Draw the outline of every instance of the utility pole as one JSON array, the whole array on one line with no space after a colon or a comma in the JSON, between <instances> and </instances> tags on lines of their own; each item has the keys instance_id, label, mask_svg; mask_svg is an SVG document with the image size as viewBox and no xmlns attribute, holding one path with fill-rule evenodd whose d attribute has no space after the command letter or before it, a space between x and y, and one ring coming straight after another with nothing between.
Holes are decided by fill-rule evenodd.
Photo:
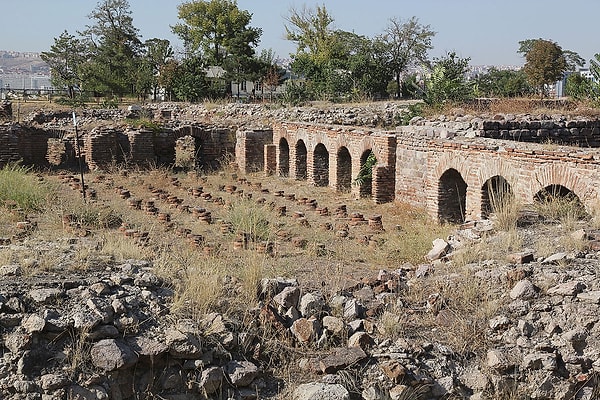
<instances>
[{"instance_id":1,"label":"utility pole","mask_svg":"<svg viewBox=\"0 0 600 400\"><path fill-rule=\"evenodd\" d=\"M72 114L73 118L73 123L75 131L75 138L77 151L79 168L80 172L80 177L82 190L82 194L84 202L86 201L86 190L84 180L84 176L82 158L81 149L79 141L79 138L77 124L75 110Z\"/></svg>"}]
</instances>

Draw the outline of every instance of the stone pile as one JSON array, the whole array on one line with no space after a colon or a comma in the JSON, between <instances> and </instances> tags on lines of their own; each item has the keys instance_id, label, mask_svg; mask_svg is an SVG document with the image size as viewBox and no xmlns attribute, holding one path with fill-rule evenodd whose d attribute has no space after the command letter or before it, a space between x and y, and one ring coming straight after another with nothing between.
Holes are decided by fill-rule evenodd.
<instances>
[{"instance_id":1,"label":"stone pile","mask_svg":"<svg viewBox=\"0 0 600 400\"><path fill-rule=\"evenodd\" d=\"M173 294L151 270L149 262L133 260L111 267L109 271L88 271L84 274L71 274L67 277L28 276L29 286L22 282L23 267L16 265L5 265L0 268L3 280L0 298L0 323L3 335L3 357L0 361L0 397L7 399L119 399L138 398L140 393L160 394L166 398L202 398L219 393L226 393L237 398L256 398L256 393L265 385L258 365L243 358L239 352L240 334L230 330L228 321L218 314L210 314L199 320L177 320L169 314L169 305Z\"/></svg>"}]
</instances>

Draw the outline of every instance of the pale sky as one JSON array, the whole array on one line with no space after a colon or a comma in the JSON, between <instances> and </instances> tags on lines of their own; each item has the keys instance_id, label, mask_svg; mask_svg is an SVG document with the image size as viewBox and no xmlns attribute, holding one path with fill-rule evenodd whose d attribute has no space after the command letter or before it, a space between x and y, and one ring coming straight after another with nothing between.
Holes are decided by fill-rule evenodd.
<instances>
[{"instance_id":1,"label":"pale sky","mask_svg":"<svg viewBox=\"0 0 600 400\"><path fill-rule=\"evenodd\" d=\"M523 58L516 53L519 40L542 38L557 42L563 49L575 51L587 61L600 51L600 0L351 0L238 0L238 7L254 14L250 26L262 28L263 32L258 50L271 48L279 58L289 58L289 54L295 52L295 44L284 39L286 19L291 7L300 9L305 5L311 9L323 4L334 19L335 28L371 37L383 33L391 17L406 21L413 16L436 32L430 57L439 57L453 50L461 57L470 57L472 65L523 65ZM0 50L26 51L39 52L49 50L55 39L65 30L74 35L91 23L87 17L97 4L97 0L0 0ZM182 0L129 0L134 25L139 29L143 40L156 37L170 40L174 48L181 48L181 41L171 33L170 26L178 23L177 6Z\"/></svg>"}]
</instances>

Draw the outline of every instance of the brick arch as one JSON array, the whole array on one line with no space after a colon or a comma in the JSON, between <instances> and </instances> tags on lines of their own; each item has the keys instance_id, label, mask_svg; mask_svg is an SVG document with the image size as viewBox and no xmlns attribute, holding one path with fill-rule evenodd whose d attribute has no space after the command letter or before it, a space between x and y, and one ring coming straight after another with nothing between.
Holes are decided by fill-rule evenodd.
<instances>
[{"instance_id":1,"label":"brick arch","mask_svg":"<svg viewBox=\"0 0 600 400\"><path fill-rule=\"evenodd\" d=\"M383 149L381 149L379 145L373 138L369 136L360 141L360 146L357 146L357 154L359 158L366 152L372 151L377 159L379 164L383 166L387 166L386 158L383 153Z\"/></svg>"},{"instance_id":2,"label":"brick arch","mask_svg":"<svg viewBox=\"0 0 600 400\"><path fill-rule=\"evenodd\" d=\"M467 190L468 186L464 178L456 168L449 168L440 176L437 182L438 188L437 192L438 204L438 220L441 222L460 223L464 222L467 214Z\"/></svg>"},{"instance_id":3,"label":"brick arch","mask_svg":"<svg viewBox=\"0 0 600 400\"><path fill-rule=\"evenodd\" d=\"M353 180L352 173L352 158L351 154L349 150L346 146L342 146L338 148L336 155L336 187L338 191L347 191L351 189L352 181Z\"/></svg>"},{"instance_id":4,"label":"brick arch","mask_svg":"<svg viewBox=\"0 0 600 400\"><path fill-rule=\"evenodd\" d=\"M317 186L329 186L329 151L325 145L321 141L313 148L312 177L313 182Z\"/></svg>"},{"instance_id":5,"label":"brick arch","mask_svg":"<svg viewBox=\"0 0 600 400\"><path fill-rule=\"evenodd\" d=\"M481 187L481 218L488 218L493 213L505 208L513 198L513 190L511 184L501 175L495 175L485 181Z\"/></svg>"},{"instance_id":6,"label":"brick arch","mask_svg":"<svg viewBox=\"0 0 600 400\"><path fill-rule=\"evenodd\" d=\"M278 161L277 159L278 167L278 172L279 176L285 177L289 176L290 170L290 149L289 142L286 138L282 137L279 140L277 152L278 156Z\"/></svg>"},{"instance_id":7,"label":"brick arch","mask_svg":"<svg viewBox=\"0 0 600 400\"><path fill-rule=\"evenodd\" d=\"M438 158L433 170L434 180L437 181L448 169L455 169L463 178L468 186L476 186L478 182L468 179L471 175L468 173L473 169L469 158L455 153L444 153Z\"/></svg>"},{"instance_id":8,"label":"brick arch","mask_svg":"<svg viewBox=\"0 0 600 400\"><path fill-rule=\"evenodd\" d=\"M565 165L554 164L552 165L546 165L537 169L532 175L532 179L529 179L528 192L528 197L529 201L533 201L536 194L540 191L549 186L555 185L559 185L564 187L571 191L585 204L587 199L593 199L599 197L595 187L585 180L580 178L576 171Z\"/></svg>"},{"instance_id":9,"label":"brick arch","mask_svg":"<svg viewBox=\"0 0 600 400\"><path fill-rule=\"evenodd\" d=\"M304 140L298 138L294 143L294 161L295 169L294 173L296 180L306 180L308 175L308 163L307 159L308 153L308 149Z\"/></svg>"}]
</instances>

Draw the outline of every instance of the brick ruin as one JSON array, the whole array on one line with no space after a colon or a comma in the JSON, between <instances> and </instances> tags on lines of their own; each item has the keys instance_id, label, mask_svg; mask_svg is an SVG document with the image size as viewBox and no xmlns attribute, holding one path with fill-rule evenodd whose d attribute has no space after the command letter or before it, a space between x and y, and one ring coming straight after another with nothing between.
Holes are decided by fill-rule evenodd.
<instances>
[{"instance_id":1,"label":"brick ruin","mask_svg":"<svg viewBox=\"0 0 600 400\"><path fill-rule=\"evenodd\" d=\"M397 200L426 208L431 216L443 221L459 222L469 219L484 217L491 211L491 200L501 189L511 191L523 204L532 203L545 190L555 190L576 195L588 210L597 206L599 198L600 121L482 121L471 123L470 135L461 133L459 127L448 136L449 124L439 127L428 125L399 127L394 130L380 130L355 127L291 122L275 123L272 128L250 129L196 124L158 131L143 129L121 131L110 127L99 127L79 135L79 147L72 131L41 129L11 124L0 125L0 165L15 161L42 168L75 168L79 163L78 147L85 167L91 170L106 169L118 165L129 167L166 166L207 171L220 168L223 163L235 162L242 173L264 172L355 195L371 197L377 204ZM550 143L547 138L553 138L565 146ZM370 173L362 174L368 165Z\"/></svg>"}]
</instances>

